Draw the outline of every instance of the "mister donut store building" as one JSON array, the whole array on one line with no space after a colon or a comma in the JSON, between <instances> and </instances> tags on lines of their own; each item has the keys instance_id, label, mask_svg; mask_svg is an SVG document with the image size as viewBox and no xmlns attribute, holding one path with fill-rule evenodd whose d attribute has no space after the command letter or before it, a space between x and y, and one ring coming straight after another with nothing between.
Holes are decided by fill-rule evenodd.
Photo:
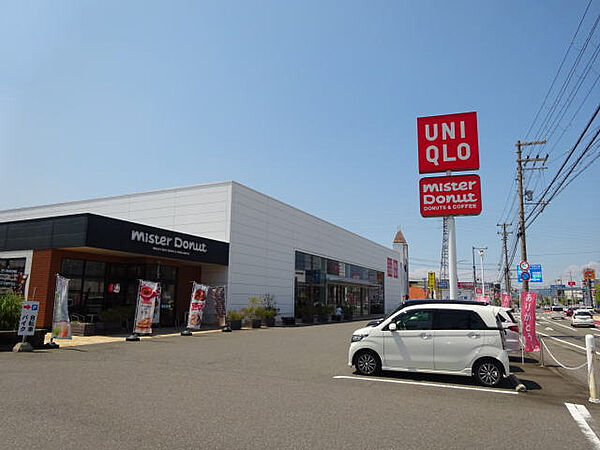
<instances>
[{"instance_id":1,"label":"mister donut store building","mask_svg":"<svg viewBox=\"0 0 600 450\"><path fill-rule=\"evenodd\" d=\"M192 281L214 286L226 286L227 308L237 310L247 306L249 297L271 294L279 309L279 316L299 316L306 305L354 306L356 316L368 316L391 311L408 293L408 246L400 230L396 234L392 248L383 246L233 181L42 206L0 211L0 271L24 273L28 275L25 293L27 299L41 301L37 327L51 327L56 273L69 278L69 310L72 315L99 323L114 322L133 313L138 279L160 281L162 292L160 326L180 326L188 309ZM215 323L214 305L208 303L204 322Z\"/></svg>"}]
</instances>

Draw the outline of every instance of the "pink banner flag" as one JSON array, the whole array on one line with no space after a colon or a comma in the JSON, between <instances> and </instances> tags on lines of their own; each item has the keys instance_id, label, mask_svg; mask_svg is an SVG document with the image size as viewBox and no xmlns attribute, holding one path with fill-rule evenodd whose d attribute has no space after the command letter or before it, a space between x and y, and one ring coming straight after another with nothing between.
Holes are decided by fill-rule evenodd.
<instances>
[{"instance_id":1,"label":"pink banner flag","mask_svg":"<svg viewBox=\"0 0 600 450\"><path fill-rule=\"evenodd\" d=\"M536 303L537 293L531 292L521 292L521 311L522 331L524 342L524 351L540 351L540 345L536 333L536 326L535 322L536 314Z\"/></svg>"},{"instance_id":2,"label":"pink banner flag","mask_svg":"<svg viewBox=\"0 0 600 450\"><path fill-rule=\"evenodd\" d=\"M488 295L481 295L475 297L475 301L476 301L488 304L490 299Z\"/></svg>"},{"instance_id":3,"label":"pink banner flag","mask_svg":"<svg viewBox=\"0 0 600 450\"><path fill-rule=\"evenodd\" d=\"M504 293L502 295L502 304L501 302L502 307L506 308L510 308L511 302L511 298L510 294Z\"/></svg>"}]
</instances>

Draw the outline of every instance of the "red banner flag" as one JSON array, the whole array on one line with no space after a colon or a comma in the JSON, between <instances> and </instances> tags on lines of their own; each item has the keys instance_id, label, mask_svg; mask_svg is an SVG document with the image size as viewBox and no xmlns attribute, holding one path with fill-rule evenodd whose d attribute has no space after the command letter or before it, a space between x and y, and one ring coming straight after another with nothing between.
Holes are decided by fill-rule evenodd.
<instances>
[{"instance_id":1,"label":"red banner flag","mask_svg":"<svg viewBox=\"0 0 600 450\"><path fill-rule=\"evenodd\" d=\"M511 297L510 294L504 293L502 295L502 301L501 306L505 308L510 308L511 301Z\"/></svg>"},{"instance_id":2,"label":"red banner flag","mask_svg":"<svg viewBox=\"0 0 600 450\"><path fill-rule=\"evenodd\" d=\"M524 351L540 351L540 345L536 333L536 326L535 322L536 312L536 305L537 293L531 292L521 292L521 310L522 332L524 343Z\"/></svg>"}]
</instances>

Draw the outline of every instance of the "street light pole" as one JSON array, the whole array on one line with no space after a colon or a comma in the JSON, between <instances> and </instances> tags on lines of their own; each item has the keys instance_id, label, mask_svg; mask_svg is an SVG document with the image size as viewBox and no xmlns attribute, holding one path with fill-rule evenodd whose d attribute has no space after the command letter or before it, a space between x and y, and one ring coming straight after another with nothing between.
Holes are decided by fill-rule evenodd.
<instances>
[{"instance_id":1,"label":"street light pole","mask_svg":"<svg viewBox=\"0 0 600 450\"><path fill-rule=\"evenodd\" d=\"M485 289L484 270L484 263L483 261L484 249L479 249L480 258L481 268L481 276L482 292L482 296L485 297Z\"/></svg>"},{"instance_id":2,"label":"street light pole","mask_svg":"<svg viewBox=\"0 0 600 450\"><path fill-rule=\"evenodd\" d=\"M476 290L476 275L475 258L474 254L475 250L478 250L480 254L481 262L481 271L482 295L485 295L484 277L483 262L483 253L486 249L487 251L487 246L485 247L477 247L473 246L472 248L473 266L473 280L474 278L473 286L474 294Z\"/></svg>"}]
</instances>

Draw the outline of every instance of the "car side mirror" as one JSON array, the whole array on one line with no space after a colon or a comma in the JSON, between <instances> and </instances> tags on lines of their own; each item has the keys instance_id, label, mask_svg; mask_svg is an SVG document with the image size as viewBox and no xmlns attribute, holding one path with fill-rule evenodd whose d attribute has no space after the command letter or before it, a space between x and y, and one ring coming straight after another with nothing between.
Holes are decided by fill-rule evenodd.
<instances>
[{"instance_id":1,"label":"car side mirror","mask_svg":"<svg viewBox=\"0 0 600 450\"><path fill-rule=\"evenodd\" d=\"M397 331L397 327L396 323L392 322L393 323L390 323L388 328L390 332L391 331Z\"/></svg>"}]
</instances>

